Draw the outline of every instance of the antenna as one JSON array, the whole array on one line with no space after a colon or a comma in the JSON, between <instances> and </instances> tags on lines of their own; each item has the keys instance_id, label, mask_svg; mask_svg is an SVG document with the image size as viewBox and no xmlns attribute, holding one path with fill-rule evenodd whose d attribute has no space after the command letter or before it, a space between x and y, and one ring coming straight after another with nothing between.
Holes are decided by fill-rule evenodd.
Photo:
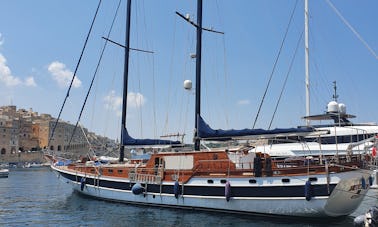
<instances>
[{"instance_id":1,"label":"antenna","mask_svg":"<svg viewBox=\"0 0 378 227\"><path fill-rule=\"evenodd\" d=\"M336 81L333 81L333 86L334 90L333 99L336 103L339 96L337 94L337 86Z\"/></svg>"}]
</instances>

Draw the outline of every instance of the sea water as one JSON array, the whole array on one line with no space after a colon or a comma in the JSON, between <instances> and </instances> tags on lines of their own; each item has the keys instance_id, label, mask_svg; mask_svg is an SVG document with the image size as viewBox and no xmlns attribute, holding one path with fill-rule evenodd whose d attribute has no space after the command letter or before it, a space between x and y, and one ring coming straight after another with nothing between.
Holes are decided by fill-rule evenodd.
<instances>
[{"instance_id":1,"label":"sea water","mask_svg":"<svg viewBox=\"0 0 378 227\"><path fill-rule=\"evenodd\" d=\"M362 205L351 216L335 219L280 218L245 215L240 215L168 208L161 208L145 206L139 206L98 200L80 195L72 190L70 186L57 177L47 166L43 168L11 169L9 178L0 178L0 226L128 226L139 227L152 226L156 227L163 226L193 226L197 227L204 226L208 227L215 226L297 226L353 226L354 217L364 213L372 206L377 204L378 190L370 190Z\"/></svg>"}]
</instances>

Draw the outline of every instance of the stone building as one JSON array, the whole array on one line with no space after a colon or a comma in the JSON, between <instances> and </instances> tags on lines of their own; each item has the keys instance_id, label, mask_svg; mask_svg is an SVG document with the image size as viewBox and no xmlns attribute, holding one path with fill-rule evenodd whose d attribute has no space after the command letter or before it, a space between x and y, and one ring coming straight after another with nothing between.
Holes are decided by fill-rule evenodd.
<instances>
[{"instance_id":1,"label":"stone building","mask_svg":"<svg viewBox=\"0 0 378 227\"><path fill-rule=\"evenodd\" d=\"M40 150L39 143L39 135L37 131L38 127L33 121L29 119L25 119L21 117L20 119L19 117L19 126L18 124L19 130L19 139L18 137L19 145L19 150L22 151L33 151Z\"/></svg>"},{"instance_id":2,"label":"stone building","mask_svg":"<svg viewBox=\"0 0 378 227\"><path fill-rule=\"evenodd\" d=\"M0 155L12 155L20 152L39 151L43 149L49 149L54 152L69 153L74 156L79 156L85 154L88 150L88 143L83 132L88 133L86 129L77 128L73 137L72 135L75 126L68 122L60 121L56 124L56 119L47 114L39 114L31 109L29 110L21 109L17 110L16 106L4 106L0 108ZM50 140L55 124L56 126L54 135Z\"/></svg>"},{"instance_id":3,"label":"stone building","mask_svg":"<svg viewBox=\"0 0 378 227\"><path fill-rule=\"evenodd\" d=\"M17 152L19 144L18 139L19 129L18 131L18 126L17 122L7 116L1 115L0 116L0 154L2 155L9 154L13 154Z\"/></svg>"},{"instance_id":4,"label":"stone building","mask_svg":"<svg viewBox=\"0 0 378 227\"><path fill-rule=\"evenodd\" d=\"M52 136L53 129L56 124L56 119L45 122L43 126L40 131L45 136L43 140L44 143L39 143L43 148L47 148L52 151L59 152L60 154L64 154L70 156L76 156L85 155L88 151L89 146L82 129L78 126L75 130L75 126L67 122L59 121L55 129L53 137ZM48 142L48 138L51 138L50 142ZM87 130L85 129L85 133L87 134ZM46 133L48 135L46 138ZM47 140L47 143L44 142Z\"/></svg>"}]
</instances>

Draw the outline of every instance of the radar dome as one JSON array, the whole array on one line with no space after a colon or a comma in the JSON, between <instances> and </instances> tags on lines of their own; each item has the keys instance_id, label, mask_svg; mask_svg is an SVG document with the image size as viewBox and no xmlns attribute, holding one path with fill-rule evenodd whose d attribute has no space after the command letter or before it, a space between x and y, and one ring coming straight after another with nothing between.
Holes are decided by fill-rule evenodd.
<instances>
[{"instance_id":1,"label":"radar dome","mask_svg":"<svg viewBox=\"0 0 378 227\"><path fill-rule=\"evenodd\" d=\"M184 88L187 90L191 90L192 88L192 81L190 80L185 80L184 83Z\"/></svg>"},{"instance_id":2,"label":"radar dome","mask_svg":"<svg viewBox=\"0 0 378 227\"><path fill-rule=\"evenodd\" d=\"M339 106L337 102L333 101L332 101L328 103L327 108L327 112L333 113L337 113L339 110Z\"/></svg>"},{"instance_id":3,"label":"radar dome","mask_svg":"<svg viewBox=\"0 0 378 227\"><path fill-rule=\"evenodd\" d=\"M346 105L342 103L338 104L339 106L339 112L343 114L346 114Z\"/></svg>"}]
</instances>

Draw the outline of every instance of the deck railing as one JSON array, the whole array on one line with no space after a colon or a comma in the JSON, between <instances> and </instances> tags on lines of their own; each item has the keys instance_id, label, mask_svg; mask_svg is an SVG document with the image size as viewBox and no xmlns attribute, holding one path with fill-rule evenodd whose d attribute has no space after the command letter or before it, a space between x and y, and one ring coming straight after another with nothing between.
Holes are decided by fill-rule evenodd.
<instances>
[{"instance_id":1,"label":"deck railing","mask_svg":"<svg viewBox=\"0 0 378 227\"><path fill-rule=\"evenodd\" d=\"M162 175L164 171L164 170L161 166L160 168L151 170L151 171L146 171L146 173L138 173L138 169L130 169L128 174L130 181L134 182L147 183L161 183L162 179ZM153 172L154 170L155 174L151 174L152 170Z\"/></svg>"}]
</instances>

